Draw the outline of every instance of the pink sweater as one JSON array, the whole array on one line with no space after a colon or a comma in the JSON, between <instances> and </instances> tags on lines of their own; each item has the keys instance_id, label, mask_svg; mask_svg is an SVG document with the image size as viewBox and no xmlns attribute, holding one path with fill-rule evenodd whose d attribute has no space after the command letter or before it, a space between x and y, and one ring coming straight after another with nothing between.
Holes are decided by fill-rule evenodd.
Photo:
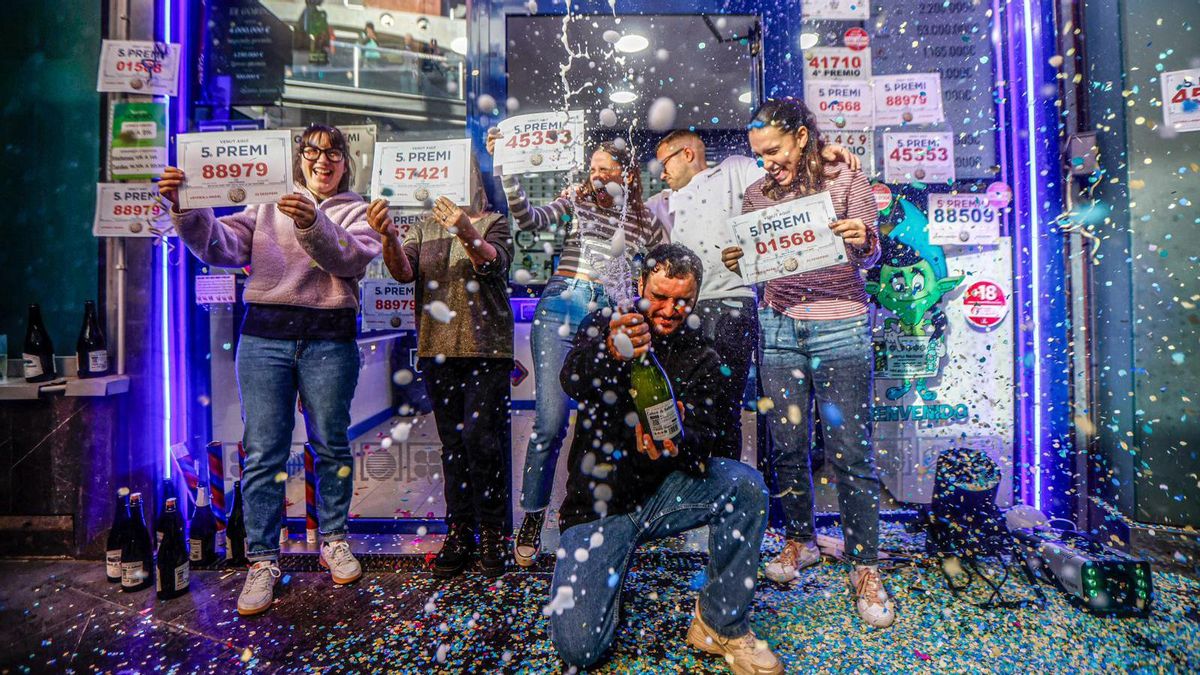
<instances>
[{"instance_id":1,"label":"pink sweater","mask_svg":"<svg viewBox=\"0 0 1200 675\"><path fill-rule=\"evenodd\" d=\"M210 265L233 268L251 266L244 294L246 303L300 306L319 309L358 308L358 284L370 262L383 252L380 237L366 222L366 204L358 194L344 191L318 204L317 217L313 225L303 229L297 227L292 219L278 210L275 204L252 205L237 214L216 218L211 208L172 213L172 219L182 241L201 260ZM306 190L296 189L297 194L302 194L316 205L316 200Z\"/></svg>"}]
</instances>

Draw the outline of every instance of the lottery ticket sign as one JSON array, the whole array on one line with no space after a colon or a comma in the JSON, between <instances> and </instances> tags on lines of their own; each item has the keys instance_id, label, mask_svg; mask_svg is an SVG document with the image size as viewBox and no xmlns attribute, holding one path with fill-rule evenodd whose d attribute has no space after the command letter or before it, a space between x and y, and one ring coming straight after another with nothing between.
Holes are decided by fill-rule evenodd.
<instances>
[{"instance_id":1,"label":"lottery ticket sign","mask_svg":"<svg viewBox=\"0 0 1200 675\"><path fill-rule=\"evenodd\" d=\"M1191 69L1164 73L1161 77L1164 118L1165 126L1179 132L1195 131L1200 130L1200 69Z\"/></svg>"},{"instance_id":2,"label":"lottery ticket sign","mask_svg":"<svg viewBox=\"0 0 1200 675\"><path fill-rule=\"evenodd\" d=\"M883 126L909 124L941 124L945 119L939 73L912 74L879 76L873 79L875 98L875 126Z\"/></svg>"},{"instance_id":3,"label":"lottery ticket sign","mask_svg":"<svg viewBox=\"0 0 1200 675\"><path fill-rule=\"evenodd\" d=\"M387 199L392 206L427 207L441 195L461 205L470 200L470 139L451 140L416 142L384 142L375 144L374 171L372 178L371 195Z\"/></svg>"},{"instance_id":4,"label":"lottery ticket sign","mask_svg":"<svg viewBox=\"0 0 1200 675\"><path fill-rule=\"evenodd\" d=\"M852 20L865 20L870 18L870 0L802 0L802 18L806 20L813 19Z\"/></svg>"},{"instance_id":5,"label":"lottery ticket sign","mask_svg":"<svg viewBox=\"0 0 1200 675\"><path fill-rule=\"evenodd\" d=\"M928 230L931 244L940 245L989 244L998 243L1000 234L1000 219L998 210L992 207L986 194L956 194L932 193L928 196Z\"/></svg>"},{"instance_id":6,"label":"lottery ticket sign","mask_svg":"<svg viewBox=\"0 0 1200 675\"><path fill-rule=\"evenodd\" d=\"M848 262L844 241L828 227L836 218L833 202L828 191L772 207L732 218L729 222L744 253L740 266L743 278L749 283L758 283Z\"/></svg>"},{"instance_id":7,"label":"lottery ticket sign","mask_svg":"<svg viewBox=\"0 0 1200 675\"><path fill-rule=\"evenodd\" d=\"M495 145L495 163L508 175L564 171L584 165L584 111L576 111L540 113L511 117L498 124L502 136Z\"/></svg>"},{"instance_id":8,"label":"lottery ticket sign","mask_svg":"<svg viewBox=\"0 0 1200 675\"><path fill-rule=\"evenodd\" d=\"M413 284L402 284L392 280L378 279L366 279L361 282L362 330L415 330L415 320L416 302Z\"/></svg>"},{"instance_id":9,"label":"lottery ticket sign","mask_svg":"<svg viewBox=\"0 0 1200 675\"><path fill-rule=\"evenodd\" d=\"M157 189L153 184L117 183L101 183L97 185L95 214L92 233L98 237L151 237L156 236L152 228L158 229L159 221L167 218L166 211L158 201Z\"/></svg>"},{"instance_id":10,"label":"lottery ticket sign","mask_svg":"<svg viewBox=\"0 0 1200 675\"><path fill-rule=\"evenodd\" d=\"M180 167L185 174L185 182L179 193L180 207L186 209L268 203L293 192L291 133L285 130L179 134L177 141L177 154Z\"/></svg>"},{"instance_id":11,"label":"lottery ticket sign","mask_svg":"<svg viewBox=\"0 0 1200 675\"><path fill-rule=\"evenodd\" d=\"M953 134L949 132L897 132L883 134L884 180L890 183L948 183L955 180L955 171Z\"/></svg>"},{"instance_id":12,"label":"lottery ticket sign","mask_svg":"<svg viewBox=\"0 0 1200 675\"><path fill-rule=\"evenodd\" d=\"M806 80L804 84L805 93L804 100L817 115L819 128L823 131L864 130L873 127L874 109L874 98L868 81L816 80Z\"/></svg>"},{"instance_id":13,"label":"lottery ticket sign","mask_svg":"<svg viewBox=\"0 0 1200 675\"><path fill-rule=\"evenodd\" d=\"M858 158L862 164L862 170L868 177L876 174L875 161L875 133L871 131L825 131L822 135L826 143L841 145Z\"/></svg>"},{"instance_id":14,"label":"lottery ticket sign","mask_svg":"<svg viewBox=\"0 0 1200 675\"><path fill-rule=\"evenodd\" d=\"M870 50L856 50L845 47L816 47L804 51L805 69L805 81L812 80L868 80L872 73L872 59Z\"/></svg>"},{"instance_id":15,"label":"lottery ticket sign","mask_svg":"<svg viewBox=\"0 0 1200 675\"><path fill-rule=\"evenodd\" d=\"M147 41L131 41L103 40L97 87L97 92L121 92L153 96L177 96L180 45Z\"/></svg>"}]
</instances>

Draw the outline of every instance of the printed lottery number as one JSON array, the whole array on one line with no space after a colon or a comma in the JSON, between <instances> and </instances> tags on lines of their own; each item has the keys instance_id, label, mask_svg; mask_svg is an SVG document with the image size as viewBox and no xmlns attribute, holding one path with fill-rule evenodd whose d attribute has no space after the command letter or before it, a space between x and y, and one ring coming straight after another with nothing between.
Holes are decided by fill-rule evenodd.
<instances>
[{"instance_id":1,"label":"printed lottery number","mask_svg":"<svg viewBox=\"0 0 1200 675\"><path fill-rule=\"evenodd\" d=\"M862 103L859 101L821 101L819 105L820 111L825 112L858 112L862 111Z\"/></svg>"},{"instance_id":2,"label":"printed lottery number","mask_svg":"<svg viewBox=\"0 0 1200 675\"><path fill-rule=\"evenodd\" d=\"M415 311L415 300L385 299L376 299L375 306L376 311Z\"/></svg>"},{"instance_id":3,"label":"printed lottery number","mask_svg":"<svg viewBox=\"0 0 1200 675\"><path fill-rule=\"evenodd\" d=\"M570 130L563 130L538 130L514 135L504 145L508 148L524 148L534 146L547 145L556 143L569 144L573 138Z\"/></svg>"},{"instance_id":4,"label":"printed lottery number","mask_svg":"<svg viewBox=\"0 0 1200 675\"><path fill-rule=\"evenodd\" d=\"M269 173L268 165L262 161L258 163L242 163L207 165L202 166L201 172L203 179L218 179L248 177L255 176L264 177Z\"/></svg>"},{"instance_id":5,"label":"printed lottery number","mask_svg":"<svg viewBox=\"0 0 1200 675\"><path fill-rule=\"evenodd\" d=\"M885 96L885 105L888 107L924 106L928 101L927 95L923 93L919 94L902 94Z\"/></svg>"},{"instance_id":6,"label":"printed lottery number","mask_svg":"<svg viewBox=\"0 0 1200 675\"><path fill-rule=\"evenodd\" d=\"M785 250L794 246L800 246L805 243L810 243L815 241L815 233L811 230L805 230L807 231L794 233L789 236L784 236L765 241L760 241L756 242L756 250L759 255L764 255L774 251Z\"/></svg>"},{"instance_id":7,"label":"printed lottery number","mask_svg":"<svg viewBox=\"0 0 1200 675\"><path fill-rule=\"evenodd\" d=\"M896 148L889 155L889 159L896 162L931 161L937 161L944 162L949 160L949 152L947 148Z\"/></svg>"},{"instance_id":8,"label":"printed lottery number","mask_svg":"<svg viewBox=\"0 0 1200 675\"><path fill-rule=\"evenodd\" d=\"M441 167L400 167L396 168L394 174L395 180L401 181L408 180L425 180L432 181L448 179L450 174L449 166Z\"/></svg>"},{"instance_id":9,"label":"printed lottery number","mask_svg":"<svg viewBox=\"0 0 1200 675\"><path fill-rule=\"evenodd\" d=\"M863 60L861 56L814 56L809 59L808 64L811 69L829 70L840 69L859 69L863 67Z\"/></svg>"},{"instance_id":10,"label":"printed lottery number","mask_svg":"<svg viewBox=\"0 0 1200 675\"><path fill-rule=\"evenodd\" d=\"M977 286L971 290L970 295L971 298L984 301L997 301L1000 297L1000 292L997 286L991 285Z\"/></svg>"},{"instance_id":11,"label":"printed lottery number","mask_svg":"<svg viewBox=\"0 0 1200 675\"><path fill-rule=\"evenodd\" d=\"M160 216L163 210L158 205L138 204L127 204L125 205L114 205L113 210L113 216Z\"/></svg>"},{"instance_id":12,"label":"printed lottery number","mask_svg":"<svg viewBox=\"0 0 1200 675\"><path fill-rule=\"evenodd\" d=\"M117 72L150 73L161 74L163 67L162 62L150 61L138 61L126 60L116 62L115 67Z\"/></svg>"},{"instance_id":13,"label":"printed lottery number","mask_svg":"<svg viewBox=\"0 0 1200 675\"><path fill-rule=\"evenodd\" d=\"M933 216L934 223L976 223L989 222L994 219L996 213L991 209L969 208L959 208L955 209L934 209Z\"/></svg>"},{"instance_id":14,"label":"printed lottery number","mask_svg":"<svg viewBox=\"0 0 1200 675\"><path fill-rule=\"evenodd\" d=\"M1200 99L1200 86L1195 87L1179 89L1174 95L1171 100L1172 103L1179 104L1191 99Z\"/></svg>"}]
</instances>

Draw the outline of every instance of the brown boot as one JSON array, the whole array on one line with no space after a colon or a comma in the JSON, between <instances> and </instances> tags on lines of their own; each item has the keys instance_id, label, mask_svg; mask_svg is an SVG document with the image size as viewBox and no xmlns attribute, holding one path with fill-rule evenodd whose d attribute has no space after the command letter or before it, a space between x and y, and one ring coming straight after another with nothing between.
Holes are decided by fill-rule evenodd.
<instances>
[{"instance_id":1,"label":"brown boot","mask_svg":"<svg viewBox=\"0 0 1200 675\"><path fill-rule=\"evenodd\" d=\"M723 656L734 675L781 675L784 671L781 661L771 650L765 641L757 639L751 630L742 635L731 639L723 637L705 623L700 614L699 601L697 600L692 621L687 634L688 645L710 654Z\"/></svg>"}]
</instances>

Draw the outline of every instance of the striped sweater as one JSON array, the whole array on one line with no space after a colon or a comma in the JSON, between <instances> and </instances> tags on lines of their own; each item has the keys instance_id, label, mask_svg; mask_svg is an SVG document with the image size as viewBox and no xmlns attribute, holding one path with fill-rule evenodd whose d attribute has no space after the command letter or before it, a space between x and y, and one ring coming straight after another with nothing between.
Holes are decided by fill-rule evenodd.
<instances>
[{"instance_id":1,"label":"striped sweater","mask_svg":"<svg viewBox=\"0 0 1200 675\"><path fill-rule=\"evenodd\" d=\"M640 220L632 209L627 209L623 215L620 210L603 208L584 200L574 201L561 197L544 206L532 207L517 177L504 176L502 180L510 216L518 229L525 231L556 231L560 228L566 228L564 248L555 274L571 276L581 274L596 278L598 269L612 255L617 234L623 228L625 240L624 253L629 256L645 251L667 240L667 233L662 223L643 206Z\"/></svg>"},{"instance_id":2,"label":"striped sweater","mask_svg":"<svg viewBox=\"0 0 1200 675\"><path fill-rule=\"evenodd\" d=\"M868 179L861 171L852 171L843 163L826 165L823 189L831 194L837 217L841 219L861 219L868 227L868 245L862 248L847 246L849 262L769 281L766 285L764 302L773 309L791 318L809 320L833 320L851 318L867 313L868 299L861 271L876 265L880 255L879 231L877 222L878 210ZM742 214L760 210L805 196L800 189L786 190L780 199L775 200L764 194L769 177L765 177L748 186L743 200Z\"/></svg>"}]
</instances>

